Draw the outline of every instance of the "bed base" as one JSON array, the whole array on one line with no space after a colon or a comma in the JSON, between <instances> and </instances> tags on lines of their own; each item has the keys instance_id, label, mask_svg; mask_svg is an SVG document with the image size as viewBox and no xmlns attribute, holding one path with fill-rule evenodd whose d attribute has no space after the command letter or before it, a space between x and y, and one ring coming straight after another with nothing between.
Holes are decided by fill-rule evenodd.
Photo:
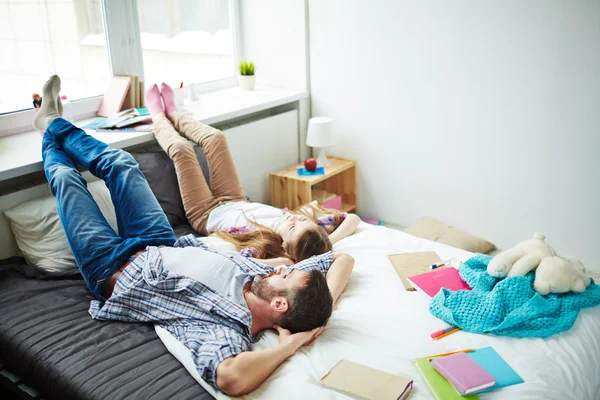
<instances>
[{"instance_id":1,"label":"bed base","mask_svg":"<svg viewBox=\"0 0 600 400\"><path fill-rule=\"evenodd\" d=\"M38 391L30 386L22 382L20 377L9 370L7 368L1 358L0 361L0 385L4 391L14 395L14 398L19 399L25 399L29 400L33 399L38 400L43 400L43 399Z\"/></svg>"}]
</instances>

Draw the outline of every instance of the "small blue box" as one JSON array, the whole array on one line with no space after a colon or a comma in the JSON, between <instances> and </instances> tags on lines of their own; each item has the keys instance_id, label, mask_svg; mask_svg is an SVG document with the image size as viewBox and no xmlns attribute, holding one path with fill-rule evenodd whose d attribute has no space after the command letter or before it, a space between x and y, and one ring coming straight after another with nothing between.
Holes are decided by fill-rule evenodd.
<instances>
[{"instance_id":1,"label":"small blue box","mask_svg":"<svg viewBox=\"0 0 600 400\"><path fill-rule=\"evenodd\" d=\"M319 167L314 171L309 171L304 167L298 167L297 170L299 176L312 176L325 175L325 172L324 167Z\"/></svg>"}]
</instances>

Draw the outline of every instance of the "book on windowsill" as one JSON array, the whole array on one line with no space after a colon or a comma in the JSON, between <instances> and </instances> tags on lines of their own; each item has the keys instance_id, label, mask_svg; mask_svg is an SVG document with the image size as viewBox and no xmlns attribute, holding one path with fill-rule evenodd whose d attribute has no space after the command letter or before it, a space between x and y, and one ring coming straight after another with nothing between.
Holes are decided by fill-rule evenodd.
<instances>
[{"instance_id":1,"label":"book on windowsill","mask_svg":"<svg viewBox=\"0 0 600 400\"><path fill-rule=\"evenodd\" d=\"M115 133L120 132L153 132L153 127L152 123L139 123L133 125L121 127L122 128L100 128L96 129L96 132L111 132Z\"/></svg>"},{"instance_id":2,"label":"book on windowsill","mask_svg":"<svg viewBox=\"0 0 600 400\"><path fill-rule=\"evenodd\" d=\"M129 131L148 132L152 131L152 119L151 117L145 108L132 108L120 112L108 118L101 118L93 121L82 128L87 129L94 129L99 132L110 132Z\"/></svg>"},{"instance_id":3,"label":"book on windowsill","mask_svg":"<svg viewBox=\"0 0 600 400\"><path fill-rule=\"evenodd\" d=\"M437 268L429 272L417 275L409 276L407 280L416 290L430 299L431 299L443 288L453 291L464 290L471 290L468 284L461 278L457 269L453 267L443 268L444 269Z\"/></svg>"}]
</instances>

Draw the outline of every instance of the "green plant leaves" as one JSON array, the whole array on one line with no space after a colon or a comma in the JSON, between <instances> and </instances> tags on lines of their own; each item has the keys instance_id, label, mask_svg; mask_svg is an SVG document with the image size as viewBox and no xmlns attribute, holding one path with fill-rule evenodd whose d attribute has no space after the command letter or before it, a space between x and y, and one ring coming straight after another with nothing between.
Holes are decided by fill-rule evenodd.
<instances>
[{"instance_id":1,"label":"green plant leaves","mask_svg":"<svg viewBox=\"0 0 600 400\"><path fill-rule=\"evenodd\" d=\"M255 69L255 67L253 63L249 61L244 60L240 61L239 66L240 75L245 76L249 76L254 75Z\"/></svg>"}]
</instances>

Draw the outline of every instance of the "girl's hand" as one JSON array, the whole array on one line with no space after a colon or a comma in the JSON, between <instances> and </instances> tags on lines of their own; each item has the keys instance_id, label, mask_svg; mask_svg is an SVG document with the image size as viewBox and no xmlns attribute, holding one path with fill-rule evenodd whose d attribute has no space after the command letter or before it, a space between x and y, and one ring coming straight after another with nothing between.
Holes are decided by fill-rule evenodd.
<instances>
[{"instance_id":1,"label":"girl's hand","mask_svg":"<svg viewBox=\"0 0 600 400\"><path fill-rule=\"evenodd\" d=\"M282 258L283 262L283 264L287 266L291 266L295 264L296 263L292 260L288 258Z\"/></svg>"}]
</instances>

